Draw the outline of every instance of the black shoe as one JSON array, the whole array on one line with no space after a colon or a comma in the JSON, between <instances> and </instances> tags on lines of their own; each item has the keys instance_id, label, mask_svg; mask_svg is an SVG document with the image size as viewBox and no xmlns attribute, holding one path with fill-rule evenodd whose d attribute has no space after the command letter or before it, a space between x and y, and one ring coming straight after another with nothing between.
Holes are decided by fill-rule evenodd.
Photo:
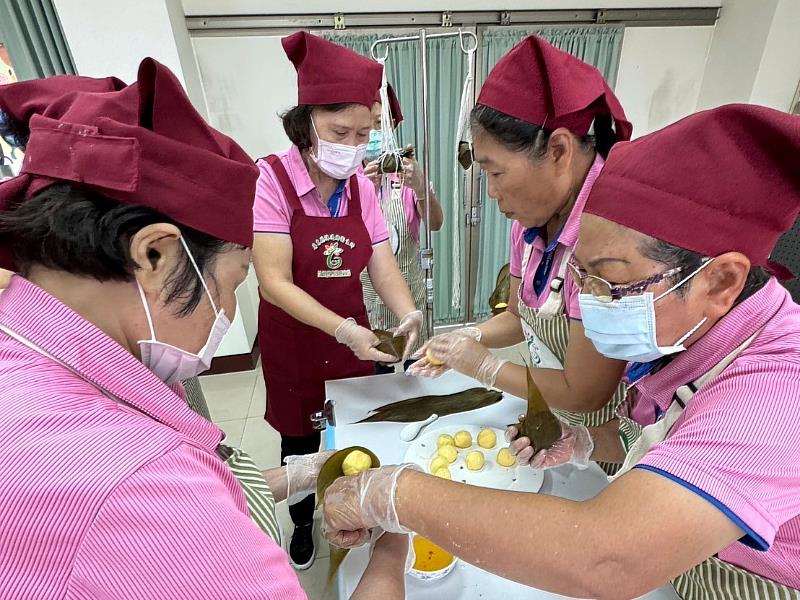
<instances>
[{"instance_id":1,"label":"black shoe","mask_svg":"<svg viewBox=\"0 0 800 600\"><path fill-rule=\"evenodd\" d=\"M300 525L295 526L289 549L289 555L292 566L297 570L306 570L313 564L315 556L315 550L313 530L313 522L312 524L300 526Z\"/></svg>"}]
</instances>

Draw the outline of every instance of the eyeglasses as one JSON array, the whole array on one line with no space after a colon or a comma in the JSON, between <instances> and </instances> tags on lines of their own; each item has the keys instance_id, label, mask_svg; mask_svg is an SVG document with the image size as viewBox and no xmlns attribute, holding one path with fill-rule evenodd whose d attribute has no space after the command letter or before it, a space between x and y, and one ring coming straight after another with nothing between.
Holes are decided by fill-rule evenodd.
<instances>
[{"instance_id":1,"label":"eyeglasses","mask_svg":"<svg viewBox=\"0 0 800 600\"><path fill-rule=\"evenodd\" d=\"M570 259L567 266L574 281L581 293L588 293L601 302L608 303L620 299L625 296L643 293L648 287L676 274L680 273L684 268L676 267L634 283L625 285L613 285L609 282L599 277L589 275L581 269Z\"/></svg>"}]
</instances>

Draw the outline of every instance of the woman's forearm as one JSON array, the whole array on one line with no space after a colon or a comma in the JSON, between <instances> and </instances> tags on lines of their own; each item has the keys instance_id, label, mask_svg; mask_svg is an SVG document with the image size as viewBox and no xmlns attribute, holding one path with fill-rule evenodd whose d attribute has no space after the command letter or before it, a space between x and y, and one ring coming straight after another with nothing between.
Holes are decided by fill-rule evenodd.
<instances>
[{"instance_id":1,"label":"woman's forearm","mask_svg":"<svg viewBox=\"0 0 800 600\"><path fill-rule=\"evenodd\" d=\"M512 346L525 340L519 317L508 311L495 316L476 326L481 330L481 344L489 348L500 348Z\"/></svg>"},{"instance_id":2,"label":"woman's forearm","mask_svg":"<svg viewBox=\"0 0 800 600\"><path fill-rule=\"evenodd\" d=\"M430 231L439 231L443 224L444 218L441 206L432 188L429 190L430 208ZM426 218L426 194L424 188L420 190L414 190L418 200L417 207L418 212L423 222L428 226Z\"/></svg>"},{"instance_id":3,"label":"woman's forearm","mask_svg":"<svg viewBox=\"0 0 800 600\"><path fill-rule=\"evenodd\" d=\"M283 466L265 470L262 473L267 484L271 489L275 502L281 502L287 499L288 493L287 467Z\"/></svg>"},{"instance_id":4,"label":"woman's forearm","mask_svg":"<svg viewBox=\"0 0 800 600\"><path fill-rule=\"evenodd\" d=\"M541 494L499 491L447 481L413 471L406 471L399 479L396 493L397 509L401 524L427 538L470 563L503 577L542 589L580 597L595 597L594 590L587 582L597 569L588 548L603 548L606 533L587 517L592 513L579 503Z\"/></svg>"},{"instance_id":5,"label":"woman's forearm","mask_svg":"<svg viewBox=\"0 0 800 600\"><path fill-rule=\"evenodd\" d=\"M408 549L408 539L406 535L400 534L384 534L376 543L367 568L350 600L401 600L405 598L405 560Z\"/></svg>"}]
</instances>

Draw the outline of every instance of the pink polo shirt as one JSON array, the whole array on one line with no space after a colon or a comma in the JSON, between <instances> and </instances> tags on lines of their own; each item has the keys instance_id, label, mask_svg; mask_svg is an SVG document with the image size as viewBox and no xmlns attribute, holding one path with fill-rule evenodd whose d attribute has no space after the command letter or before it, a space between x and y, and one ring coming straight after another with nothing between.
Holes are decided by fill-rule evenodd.
<instances>
[{"instance_id":1,"label":"pink polo shirt","mask_svg":"<svg viewBox=\"0 0 800 600\"><path fill-rule=\"evenodd\" d=\"M539 309L549 297L550 283L557 274L565 252L572 253L577 242L581 218L590 192L604 165L603 157L597 154L580 190L572 210L559 235L551 269L542 294L538 297L534 289L534 280L536 271L545 253L546 246L540 235L535 238L524 279L521 283L521 296L526 305ZM522 265L527 245L524 238L525 228L517 221L513 221L510 237L510 276L522 279ZM581 319L578 298L580 292L567 272L564 283L565 303L565 312L568 317L577 320Z\"/></svg>"},{"instance_id":2,"label":"pink polo shirt","mask_svg":"<svg viewBox=\"0 0 800 600\"><path fill-rule=\"evenodd\" d=\"M792 301L789 293L773 277L764 288L731 311L706 334L662 369L637 383L638 393L633 413L644 424L651 423L668 408L675 390L707 372L755 332L763 328L751 345L722 373L700 388L674 426L668 438L653 448L636 467L657 472L700 494L713 503L746 532L746 537L719 553L721 559L788 586L800 589L800 421L800 307Z\"/></svg>"},{"instance_id":3,"label":"pink polo shirt","mask_svg":"<svg viewBox=\"0 0 800 600\"><path fill-rule=\"evenodd\" d=\"M0 322L75 370L79 375L0 332L0 492L0 598L121 600L147 598L194 599L300 599L306 597L282 550L251 521L244 496L235 478L214 451L223 436L217 426L202 418L119 344L46 292L16 275L0 297ZM124 403L110 398L84 379L90 380Z\"/></svg>"},{"instance_id":4,"label":"pink polo shirt","mask_svg":"<svg viewBox=\"0 0 800 600\"><path fill-rule=\"evenodd\" d=\"M257 182L254 206L254 232L259 233L289 233L292 213L285 195L272 169L266 160L262 159L256 162L261 172ZM288 150L277 154L284 166L294 186L306 215L317 217L331 217L327 204L328 198L323 200L311 179L298 148L293 144ZM360 173L357 174L362 210L362 218L374 245L388 240L387 228L377 200L374 184ZM346 184L338 216L347 216L349 207L350 191L349 179Z\"/></svg>"}]
</instances>

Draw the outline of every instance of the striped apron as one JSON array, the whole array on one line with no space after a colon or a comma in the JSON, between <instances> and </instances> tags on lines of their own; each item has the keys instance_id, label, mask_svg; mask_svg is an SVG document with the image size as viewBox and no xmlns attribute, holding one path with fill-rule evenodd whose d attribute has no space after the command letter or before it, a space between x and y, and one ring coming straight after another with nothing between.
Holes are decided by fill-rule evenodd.
<instances>
[{"instance_id":1,"label":"striped apron","mask_svg":"<svg viewBox=\"0 0 800 600\"><path fill-rule=\"evenodd\" d=\"M678 595L685 600L800 600L800 590L796 590L775 582L723 561L716 557L712 557L676 578L672 583ZM677 389L673 397L673 401L664 416L657 422L642 429L641 435L631 447L619 472L609 479L615 479L632 469L647 453L653 446L666 439L675 423L700 387L721 373L744 350L749 346L758 334L757 332L738 347L707 373L692 382Z\"/></svg>"},{"instance_id":2,"label":"striped apron","mask_svg":"<svg viewBox=\"0 0 800 600\"><path fill-rule=\"evenodd\" d=\"M563 370L569 339L569 319L565 312L564 287L567 265L571 252L566 249L551 284L548 298L540 308L529 307L523 300L522 294L526 271L532 252L533 244L526 244L521 267L521 280L518 292L518 311L531 357L533 367ZM617 418L617 408L625 397L626 386L622 381L609 401L601 410L588 413L573 412L554 409L555 414L571 425L599 426ZM598 463L606 473L611 474L620 466L606 463Z\"/></svg>"},{"instance_id":3,"label":"striped apron","mask_svg":"<svg viewBox=\"0 0 800 600\"><path fill-rule=\"evenodd\" d=\"M217 453L225 462L238 482L245 496L250 516L257 526L280 546L281 543L281 531L277 518L275 501L273 495L262 474L249 455L240 449L226 446L222 443L217 449ZM190 408L202 416L211 420L206 401L198 378L194 377L184 382L185 399Z\"/></svg>"},{"instance_id":4,"label":"striped apron","mask_svg":"<svg viewBox=\"0 0 800 600\"><path fill-rule=\"evenodd\" d=\"M380 206L386 223L391 247L402 275L410 288L415 307L424 313L426 309L425 276L421 267L419 243L412 237L403 200L403 179L390 176L385 178L379 193ZM399 326L399 320L383 302L373 287L369 278L368 272L365 270L360 274L364 292L364 300L370 324L373 329L388 330ZM427 323L423 319L419 340L413 352L417 351L429 338ZM388 184L390 190L389 194L384 193Z\"/></svg>"}]
</instances>

